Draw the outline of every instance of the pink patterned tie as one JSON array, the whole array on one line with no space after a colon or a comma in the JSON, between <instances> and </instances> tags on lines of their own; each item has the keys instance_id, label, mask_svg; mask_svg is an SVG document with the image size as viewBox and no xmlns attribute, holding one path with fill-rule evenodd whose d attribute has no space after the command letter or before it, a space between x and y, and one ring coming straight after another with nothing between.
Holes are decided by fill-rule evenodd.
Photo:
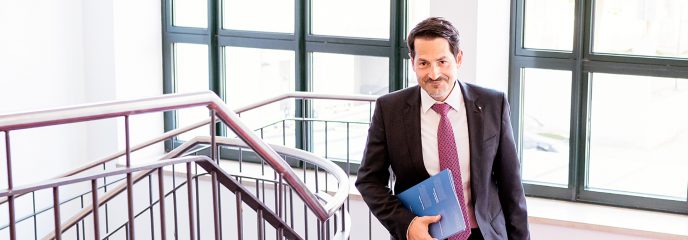
<instances>
[{"instance_id":1,"label":"pink patterned tie","mask_svg":"<svg viewBox=\"0 0 688 240\"><path fill-rule=\"evenodd\" d=\"M432 106L432 109L441 115L437 134L440 165L441 170L448 169L452 171L454 181L457 195L467 230L456 234L448 238L451 240L467 240L471 233L468 218L467 210L465 202L458 155L454 134L451 124L447 116L450 106L446 104L437 103Z\"/></svg>"}]
</instances>

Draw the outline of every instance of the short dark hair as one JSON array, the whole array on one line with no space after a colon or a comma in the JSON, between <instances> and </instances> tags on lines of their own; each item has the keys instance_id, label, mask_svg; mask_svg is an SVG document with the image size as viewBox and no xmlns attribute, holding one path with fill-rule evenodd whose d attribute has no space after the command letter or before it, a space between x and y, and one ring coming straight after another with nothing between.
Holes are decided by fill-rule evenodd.
<instances>
[{"instance_id":1,"label":"short dark hair","mask_svg":"<svg viewBox=\"0 0 688 240\"><path fill-rule=\"evenodd\" d=\"M410 57L415 58L415 46L414 42L416 38L423 38L428 39L443 38L447 41L454 56L458 54L460 48L459 45L459 32L450 22L440 17L430 17L417 24L410 32L407 38L407 41Z\"/></svg>"}]
</instances>

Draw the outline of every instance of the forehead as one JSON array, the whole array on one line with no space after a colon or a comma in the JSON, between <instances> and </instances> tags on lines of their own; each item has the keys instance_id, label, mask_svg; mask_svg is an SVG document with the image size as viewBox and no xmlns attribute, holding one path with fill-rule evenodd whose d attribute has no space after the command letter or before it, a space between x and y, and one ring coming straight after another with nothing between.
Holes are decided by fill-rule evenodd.
<instances>
[{"instance_id":1,"label":"forehead","mask_svg":"<svg viewBox=\"0 0 688 240\"><path fill-rule=\"evenodd\" d=\"M436 58L448 56L452 56L453 55L450 48L449 44L447 40L443 38L416 38L414 41L414 45L417 58Z\"/></svg>"}]
</instances>

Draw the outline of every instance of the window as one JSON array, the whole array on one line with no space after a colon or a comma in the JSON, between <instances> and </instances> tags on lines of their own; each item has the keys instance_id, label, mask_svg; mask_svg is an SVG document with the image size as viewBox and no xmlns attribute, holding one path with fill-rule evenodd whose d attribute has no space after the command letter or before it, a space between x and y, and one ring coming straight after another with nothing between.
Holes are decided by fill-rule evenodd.
<instances>
[{"instance_id":1,"label":"window","mask_svg":"<svg viewBox=\"0 0 688 240\"><path fill-rule=\"evenodd\" d=\"M570 110L559 106L570 106L571 71L525 68L522 71L523 116L522 147L522 156L523 180L566 187L568 181L569 137L570 129L569 125L570 115Z\"/></svg>"},{"instance_id":2,"label":"window","mask_svg":"<svg viewBox=\"0 0 688 240\"><path fill-rule=\"evenodd\" d=\"M510 98L513 122L522 162L523 179L528 195L688 214L688 162L681 150L688 145L688 111L684 104L688 101L688 25L688 2L679 0L554 0L515 0L512 15L512 42L510 80Z\"/></svg>"},{"instance_id":3,"label":"window","mask_svg":"<svg viewBox=\"0 0 688 240\"><path fill-rule=\"evenodd\" d=\"M406 83L404 28L406 20L405 2L392 1L294 1L272 0L243 1L235 0L212 1L163 0L164 16L163 26L164 88L165 93L212 90L232 107L236 108L290 91L316 91L325 93L366 94L379 95L402 88ZM366 103L356 104L321 100L304 101L284 100L241 114L241 119L268 142L308 150L337 161L360 162L367 132L367 124L359 124L370 120L373 105ZM201 110L184 110L166 114L165 123L168 130L178 126L184 126L207 117L207 111ZM208 127L181 136L167 144L168 150L195 135L208 134ZM357 123L303 122L315 116L326 119L352 121ZM231 132L226 129L218 129L218 135L232 136ZM351 146L348 151L340 146L347 141ZM347 114L345 119L340 118L342 111L356 114ZM352 11L358 13L356 18L348 17ZM362 3L367 8L359 8Z\"/></svg>"},{"instance_id":4,"label":"window","mask_svg":"<svg viewBox=\"0 0 688 240\"><path fill-rule=\"evenodd\" d=\"M294 33L294 1L282 0L255 0L251 1L231 0L223 1L222 17L223 15L223 28L228 29L252 31L290 33Z\"/></svg>"},{"instance_id":5,"label":"window","mask_svg":"<svg viewBox=\"0 0 688 240\"><path fill-rule=\"evenodd\" d=\"M363 151L366 142L368 125L363 123L368 122L372 115L372 104L367 103L345 102L334 100L319 100L313 102L313 116L318 119L335 120L326 124L322 122L315 123L315 131L312 137L314 144L314 152L331 159L350 160L357 162L363 157ZM367 56L324 53L317 52L312 54L313 76L313 91L320 92L346 94L362 94L381 95L387 93L389 88L389 74L385 71L380 71L376 69L388 69L388 58Z\"/></svg>"},{"instance_id":6,"label":"window","mask_svg":"<svg viewBox=\"0 0 688 240\"><path fill-rule=\"evenodd\" d=\"M184 27L207 28L207 2L202 1L186 0L172 0L172 25L179 27Z\"/></svg>"},{"instance_id":7,"label":"window","mask_svg":"<svg viewBox=\"0 0 688 240\"><path fill-rule=\"evenodd\" d=\"M688 144L688 108L684 107L688 100L688 79L654 77L600 73L592 73L590 76L593 90L591 100L589 154L590 164L588 168L589 180L588 187L594 189L602 189L681 200L685 200L688 194L686 186L688 179L688 163L684 156L684 149ZM623 91L619 91L619 86L623 86Z\"/></svg>"},{"instance_id":8,"label":"window","mask_svg":"<svg viewBox=\"0 0 688 240\"><path fill-rule=\"evenodd\" d=\"M312 15L312 34L322 35L383 39L389 39L390 27L390 7L391 1L374 1L360 0L338 1L317 1L311 1ZM356 13L356 17L351 16L352 13Z\"/></svg>"},{"instance_id":9,"label":"window","mask_svg":"<svg viewBox=\"0 0 688 240\"><path fill-rule=\"evenodd\" d=\"M208 76L208 46L200 44L177 43L173 45L173 62L175 91L179 93L204 91L209 89ZM189 125L208 118L208 111L201 108L191 108L177 111L177 123L181 126ZM205 126L183 134L178 137L183 140L187 140L199 135L207 135L210 131L209 127Z\"/></svg>"}]
</instances>

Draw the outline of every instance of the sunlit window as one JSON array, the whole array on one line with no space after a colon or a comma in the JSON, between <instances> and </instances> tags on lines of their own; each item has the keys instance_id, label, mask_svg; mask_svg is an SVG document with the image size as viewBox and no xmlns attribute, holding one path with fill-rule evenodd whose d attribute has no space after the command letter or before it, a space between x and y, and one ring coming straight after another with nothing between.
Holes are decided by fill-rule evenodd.
<instances>
[{"instance_id":1,"label":"sunlit window","mask_svg":"<svg viewBox=\"0 0 688 240\"><path fill-rule=\"evenodd\" d=\"M685 74L688 70L688 0L601 0L585 1L563 0L515 0L517 17L512 18L513 42L522 44L512 44L510 84L510 101L518 119L516 134L522 159L523 180L529 195L539 196L680 213L688 213L685 207L688 197L688 162L683 155L688 144L688 80Z\"/></svg>"},{"instance_id":2,"label":"sunlit window","mask_svg":"<svg viewBox=\"0 0 688 240\"><path fill-rule=\"evenodd\" d=\"M575 0L525 0L524 32L523 47L527 48L571 51L573 47L574 8L575 4Z\"/></svg>"},{"instance_id":3,"label":"sunlit window","mask_svg":"<svg viewBox=\"0 0 688 240\"><path fill-rule=\"evenodd\" d=\"M172 25L176 26L185 27L189 27L206 28L208 19L207 18L207 1L185 0L172 0Z\"/></svg>"},{"instance_id":4,"label":"sunlit window","mask_svg":"<svg viewBox=\"0 0 688 240\"><path fill-rule=\"evenodd\" d=\"M183 93L205 91L209 90L208 71L208 50L206 45L182 43L178 43L174 45L174 54L175 84L176 92ZM177 126L182 127L207 119L209 116L209 110L201 108L191 108L185 109L177 110ZM188 140L196 136L206 136L210 133L209 127L205 126L180 135L179 139L184 140Z\"/></svg>"},{"instance_id":5,"label":"sunlit window","mask_svg":"<svg viewBox=\"0 0 688 240\"><path fill-rule=\"evenodd\" d=\"M623 54L634 55L668 57L688 58L688 1L682 0L595 0L594 32L593 36L594 40L593 51L600 53Z\"/></svg>"},{"instance_id":6,"label":"sunlit window","mask_svg":"<svg viewBox=\"0 0 688 240\"><path fill-rule=\"evenodd\" d=\"M528 181L567 187L568 181L570 116L571 71L526 68L522 70L524 80L522 85L523 97L523 111L522 123L523 133L521 137L523 165L523 180Z\"/></svg>"},{"instance_id":7,"label":"sunlit window","mask_svg":"<svg viewBox=\"0 0 688 240\"><path fill-rule=\"evenodd\" d=\"M372 104L332 100L318 100L313 102L313 114L315 118L336 121L327 124L327 128L324 123L315 123L313 137L315 144L315 152L321 155L344 160L348 159L356 162L360 162L367 134L368 125L360 123L367 123L371 119ZM322 53L313 53L313 91L324 93L355 94L365 94L380 95L388 92L388 68L389 62L387 58L379 57ZM358 122L356 123L344 123L346 122ZM327 129L327 137L325 131Z\"/></svg>"},{"instance_id":8,"label":"sunlit window","mask_svg":"<svg viewBox=\"0 0 688 240\"><path fill-rule=\"evenodd\" d=\"M225 47L226 93L226 100L229 105L235 108L241 107L288 92L294 91L295 85L295 59L294 52L290 50L280 50L234 47ZM262 129L260 133L267 142L294 147L294 122L290 121L283 124L278 121L294 116L294 100L285 100L261 107L241 114L241 119L252 129ZM287 133L285 137L282 132Z\"/></svg>"},{"instance_id":9,"label":"sunlit window","mask_svg":"<svg viewBox=\"0 0 688 240\"><path fill-rule=\"evenodd\" d=\"M367 38L388 39L390 34L390 0L378 0L374 1L362 0L336 1L329 1L320 0L311 2L312 7L311 34L324 35ZM351 15L355 12L355 16Z\"/></svg>"},{"instance_id":10,"label":"sunlit window","mask_svg":"<svg viewBox=\"0 0 688 240\"><path fill-rule=\"evenodd\" d=\"M589 188L609 190L651 195L686 200L688 177L688 162L685 158L685 150L688 145L688 109L685 105L688 101L688 79L664 78L596 73L591 76L593 85L590 144Z\"/></svg>"},{"instance_id":11,"label":"sunlit window","mask_svg":"<svg viewBox=\"0 0 688 240\"><path fill-rule=\"evenodd\" d=\"M294 25L294 1L284 0L253 0L249 1L235 0L224 0L223 9L223 28L228 29L273 32L293 33Z\"/></svg>"}]
</instances>

